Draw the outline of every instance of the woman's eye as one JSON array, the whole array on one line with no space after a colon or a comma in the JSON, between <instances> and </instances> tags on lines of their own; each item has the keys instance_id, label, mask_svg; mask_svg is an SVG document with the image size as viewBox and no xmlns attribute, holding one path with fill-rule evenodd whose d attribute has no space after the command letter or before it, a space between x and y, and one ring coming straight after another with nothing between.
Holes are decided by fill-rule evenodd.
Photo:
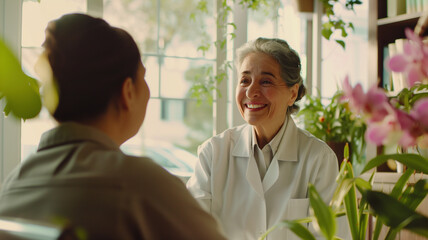
<instances>
[{"instance_id":1,"label":"woman's eye","mask_svg":"<svg viewBox=\"0 0 428 240\"><path fill-rule=\"evenodd\" d=\"M248 79L244 78L246 79L241 79L240 81L240 85L245 85L250 83L249 79Z\"/></svg>"},{"instance_id":2,"label":"woman's eye","mask_svg":"<svg viewBox=\"0 0 428 240\"><path fill-rule=\"evenodd\" d=\"M264 85L271 85L274 83L272 81L268 80L262 80L261 84Z\"/></svg>"}]
</instances>

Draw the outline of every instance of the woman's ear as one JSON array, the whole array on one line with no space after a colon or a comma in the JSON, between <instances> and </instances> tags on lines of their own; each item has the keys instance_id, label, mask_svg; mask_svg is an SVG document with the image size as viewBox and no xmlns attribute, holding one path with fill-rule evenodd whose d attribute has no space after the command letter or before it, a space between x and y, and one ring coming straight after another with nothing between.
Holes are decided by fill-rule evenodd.
<instances>
[{"instance_id":1,"label":"woman's ear","mask_svg":"<svg viewBox=\"0 0 428 240\"><path fill-rule=\"evenodd\" d=\"M120 105L122 109L128 110L132 108L134 99L135 99L135 87L133 82L131 78L129 77L127 78L126 78L122 85L120 100Z\"/></svg>"},{"instance_id":2,"label":"woman's ear","mask_svg":"<svg viewBox=\"0 0 428 240\"><path fill-rule=\"evenodd\" d=\"M299 86L300 85L296 83L296 84L289 88L291 95L290 99L289 100L288 105L291 106L293 105L298 96Z\"/></svg>"}]
</instances>

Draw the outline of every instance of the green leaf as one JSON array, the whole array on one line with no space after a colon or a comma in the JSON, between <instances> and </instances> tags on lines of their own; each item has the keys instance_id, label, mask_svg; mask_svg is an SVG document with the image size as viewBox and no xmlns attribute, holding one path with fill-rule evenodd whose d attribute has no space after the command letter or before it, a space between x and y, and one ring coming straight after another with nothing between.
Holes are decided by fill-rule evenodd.
<instances>
[{"instance_id":1,"label":"green leaf","mask_svg":"<svg viewBox=\"0 0 428 240\"><path fill-rule=\"evenodd\" d=\"M426 179L420 179L415 185L411 187L409 193L405 192L400 200L400 202L401 202L411 209L414 210L418 207L420 203L424 200L428 193L428 180Z\"/></svg>"},{"instance_id":2,"label":"green leaf","mask_svg":"<svg viewBox=\"0 0 428 240\"><path fill-rule=\"evenodd\" d=\"M350 189L351 189L354 183L354 179L343 179L343 180L339 182L338 186L336 188L335 192L331 201L331 205L333 208L334 209L338 209L343 201L343 200L348 193Z\"/></svg>"},{"instance_id":3,"label":"green leaf","mask_svg":"<svg viewBox=\"0 0 428 240\"><path fill-rule=\"evenodd\" d=\"M411 231L423 236L428 237L428 218L412 210L405 205L394 198L386 194L381 192L374 191L369 190L365 194L370 205L379 219L388 226L399 229L403 228Z\"/></svg>"},{"instance_id":4,"label":"green leaf","mask_svg":"<svg viewBox=\"0 0 428 240\"><path fill-rule=\"evenodd\" d=\"M273 231L277 228L281 228L285 227L288 228L295 233L295 234L303 239L307 239L314 240L315 238L309 230L305 227L300 224L304 223L308 223L312 221L312 218L308 217L309 218L305 218L294 220L284 220L276 224L265 232L265 233L258 238L259 240L263 240L264 239Z\"/></svg>"},{"instance_id":5,"label":"green leaf","mask_svg":"<svg viewBox=\"0 0 428 240\"><path fill-rule=\"evenodd\" d=\"M296 221L282 221L279 227L284 227L288 228L295 234L302 239L309 240L315 240L315 238L311 232L305 227L303 225Z\"/></svg>"},{"instance_id":6,"label":"green leaf","mask_svg":"<svg viewBox=\"0 0 428 240\"><path fill-rule=\"evenodd\" d=\"M343 49L345 49L345 42L342 40L335 40L338 44L342 46Z\"/></svg>"},{"instance_id":7,"label":"green leaf","mask_svg":"<svg viewBox=\"0 0 428 240\"><path fill-rule=\"evenodd\" d=\"M330 40L330 38L333 32L330 28L323 28L321 32L322 36L328 40Z\"/></svg>"},{"instance_id":8,"label":"green leaf","mask_svg":"<svg viewBox=\"0 0 428 240\"><path fill-rule=\"evenodd\" d=\"M379 155L369 161L364 168L362 172L363 173L369 170L382 164L388 160L391 159L396 160L402 163L408 167L424 173L428 175L428 159L425 158L420 155L416 154L411 154L405 153L407 154L397 154Z\"/></svg>"},{"instance_id":9,"label":"green leaf","mask_svg":"<svg viewBox=\"0 0 428 240\"><path fill-rule=\"evenodd\" d=\"M1 39L0 41L0 91L6 100L6 109L4 109L5 114L11 113L19 118L28 119L37 116L41 109L41 100L37 81L35 79L28 76L22 71L20 63L14 55L4 43Z\"/></svg>"},{"instance_id":10,"label":"green leaf","mask_svg":"<svg viewBox=\"0 0 428 240\"><path fill-rule=\"evenodd\" d=\"M332 211L323 200L315 188L313 184L309 184L309 193L310 203L314 213L316 219L321 231L326 238L327 239L333 239L334 236L336 231L336 223L334 215Z\"/></svg>"},{"instance_id":11,"label":"green leaf","mask_svg":"<svg viewBox=\"0 0 428 240\"><path fill-rule=\"evenodd\" d=\"M394 187L391 192L390 196L391 196L397 199L399 198L408 180L414 171L415 170L408 168L405 173L401 175L399 179L394 186Z\"/></svg>"},{"instance_id":12,"label":"green leaf","mask_svg":"<svg viewBox=\"0 0 428 240\"><path fill-rule=\"evenodd\" d=\"M344 158L349 159L349 145L347 142L344 149Z\"/></svg>"},{"instance_id":13,"label":"green leaf","mask_svg":"<svg viewBox=\"0 0 428 240\"><path fill-rule=\"evenodd\" d=\"M348 194L345 195L344 200L345 208L350 228L353 239L359 239L359 219L357 205L357 201L355 185L353 184L349 190ZM354 177L353 172L352 165L348 163L347 166L347 171L346 171L348 179L353 179Z\"/></svg>"}]
</instances>

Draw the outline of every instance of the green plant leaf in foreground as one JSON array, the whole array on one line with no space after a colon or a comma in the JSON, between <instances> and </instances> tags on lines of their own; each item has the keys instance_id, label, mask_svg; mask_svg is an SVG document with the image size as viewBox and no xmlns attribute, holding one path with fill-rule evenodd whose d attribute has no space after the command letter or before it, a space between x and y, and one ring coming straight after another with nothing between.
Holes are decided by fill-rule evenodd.
<instances>
[{"instance_id":1,"label":"green plant leaf in foreground","mask_svg":"<svg viewBox=\"0 0 428 240\"><path fill-rule=\"evenodd\" d=\"M379 155L375 157L368 162L364 168L362 172L363 173L369 170L382 164L388 160L391 159L396 160L410 168L420 171L426 174L428 174L428 159L425 158L418 154L408 154L410 153L405 154L401 153L403 154L397 154Z\"/></svg>"},{"instance_id":2,"label":"green plant leaf in foreground","mask_svg":"<svg viewBox=\"0 0 428 240\"><path fill-rule=\"evenodd\" d=\"M423 236L428 237L428 218L412 210L394 198L384 193L375 191L368 190L365 193L368 202L379 219L388 226L399 229L403 228L411 231L415 233Z\"/></svg>"},{"instance_id":3,"label":"green plant leaf in foreground","mask_svg":"<svg viewBox=\"0 0 428 240\"><path fill-rule=\"evenodd\" d=\"M348 219L349 225L354 227L350 228L353 239L358 239L359 237L359 217L358 212L356 192L356 188L354 184L353 184L344 198L344 201L346 213ZM347 175L348 180L349 179L354 179L353 171L351 163L347 163L346 168L348 169L345 171Z\"/></svg>"},{"instance_id":4,"label":"green plant leaf in foreground","mask_svg":"<svg viewBox=\"0 0 428 240\"><path fill-rule=\"evenodd\" d=\"M259 240L264 240L268 234L275 230L277 228L288 228L295 234L302 239L309 240L314 240L316 239L313 235L307 228L302 225L302 223L307 223L311 221L311 219L309 218L302 218L304 219L292 220L284 220L278 223L261 236L260 236Z\"/></svg>"},{"instance_id":5,"label":"green plant leaf in foreground","mask_svg":"<svg viewBox=\"0 0 428 240\"><path fill-rule=\"evenodd\" d=\"M309 193L310 203L312 208L319 227L324 236L328 239L333 239L336 231L336 224L335 217L331 209L323 200L315 188L313 184L309 184Z\"/></svg>"},{"instance_id":6,"label":"green plant leaf in foreground","mask_svg":"<svg viewBox=\"0 0 428 240\"><path fill-rule=\"evenodd\" d=\"M10 111L15 116L19 118L28 119L37 116L41 109L41 101L38 84L36 80L26 75L22 70L19 62L2 40L0 40L0 95L6 99L6 105L4 111L7 115Z\"/></svg>"}]
</instances>

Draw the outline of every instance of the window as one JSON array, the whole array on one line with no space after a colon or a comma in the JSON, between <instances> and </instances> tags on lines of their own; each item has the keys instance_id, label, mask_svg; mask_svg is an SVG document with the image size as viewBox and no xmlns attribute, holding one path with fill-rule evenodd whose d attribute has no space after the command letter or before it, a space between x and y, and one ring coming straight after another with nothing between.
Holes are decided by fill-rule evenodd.
<instances>
[{"instance_id":1,"label":"window","mask_svg":"<svg viewBox=\"0 0 428 240\"><path fill-rule=\"evenodd\" d=\"M180 166L179 159L194 159L197 147L203 141L211 137L217 121L223 121L226 117L228 124L232 110L235 106L234 95L233 73L230 74L226 90L222 95L227 97L227 101L211 103L207 101L199 103L190 97L189 90L193 82L205 74L206 69L214 67L216 63L216 54L214 46L204 55L197 49L201 40L193 36L202 36L207 43L215 41L216 27L215 20L210 16L214 14L196 16L196 22L189 20L189 15L198 0L184 0L180 1L166 0L22 0L22 21L21 58L24 71L34 76L33 66L42 49L41 45L44 39L44 30L48 22L70 12L88 12L104 18L112 25L126 29L135 39L142 53L143 61L147 69L146 79L152 92L145 121L138 134L123 145L121 149L132 154L157 156L160 163L167 156L172 159L169 163L162 163L165 167ZM303 40L306 35L299 17L286 1L283 7L269 5L259 12L249 11L248 18L240 27L248 29L243 36L237 36L244 41L258 37L280 37L286 39L301 55L303 62L305 58ZM35 151L42 133L56 125L47 112L43 110L38 117L21 123L21 159L25 159L28 155ZM233 49L240 46L231 43L228 47L227 59L232 61ZM227 115L215 117L214 107L226 109ZM216 0L212 0L208 5L212 14ZM205 23L206 28L201 28L198 23ZM8 133L1 133L3 138L7 138ZM242 11L238 14L244 14L246 19L247 11ZM276 17L272 21L272 11ZM190 163L181 163L183 167ZM268 29L263 32L259 29Z\"/></svg>"},{"instance_id":2,"label":"window","mask_svg":"<svg viewBox=\"0 0 428 240\"><path fill-rule=\"evenodd\" d=\"M348 36L345 40L346 44L346 48L345 50L339 45L333 41L322 40L322 86L332 86L330 87L321 87L321 96L328 98L333 96L338 87L341 87L341 84L346 75L348 74L353 84L359 82L368 90L368 62L367 63L368 55L368 1L363 1L363 4L355 6L355 13L338 7L335 13L342 15L344 21L349 21L353 23L355 28L354 32L350 31ZM338 67L338 63L340 63L340 67Z\"/></svg>"}]
</instances>

